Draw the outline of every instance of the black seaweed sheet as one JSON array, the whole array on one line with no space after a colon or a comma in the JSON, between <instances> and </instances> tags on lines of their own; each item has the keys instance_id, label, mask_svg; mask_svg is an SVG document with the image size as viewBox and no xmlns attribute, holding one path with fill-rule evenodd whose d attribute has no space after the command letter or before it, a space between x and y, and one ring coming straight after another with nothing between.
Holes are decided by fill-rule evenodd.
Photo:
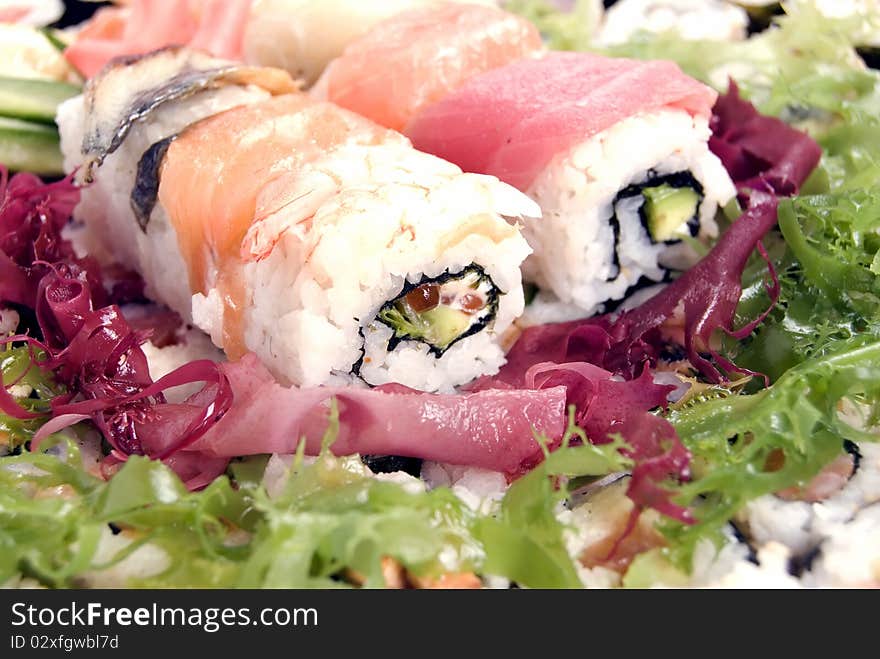
<instances>
[{"instance_id":1,"label":"black seaweed sheet","mask_svg":"<svg viewBox=\"0 0 880 659\"><path fill-rule=\"evenodd\" d=\"M54 26L61 28L75 25L87 19L98 9L103 6L110 5L110 2L85 2L77 0L64 0L65 12L62 17Z\"/></svg>"}]
</instances>

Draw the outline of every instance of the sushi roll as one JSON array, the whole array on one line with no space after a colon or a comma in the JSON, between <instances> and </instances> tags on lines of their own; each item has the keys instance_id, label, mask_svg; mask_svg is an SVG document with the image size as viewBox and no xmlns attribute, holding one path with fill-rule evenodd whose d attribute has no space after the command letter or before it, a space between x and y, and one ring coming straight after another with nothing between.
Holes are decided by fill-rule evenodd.
<instances>
[{"instance_id":1,"label":"sushi roll","mask_svg":"<svg viewBox=\"0 0 880 659\"><path fill-rule=\"evenodd\" d=\"M536 27L522 18L494 7L452 3L404 12L380 23L364 35L350 43L340 57L331 62L312 91L313 95L350 109L392 129L403 130L411 117L422 108L441 99L473 76L522 58L536 55L544 50L541 36ZM394 77L388 77L388 71L394 71Z\"/></svg>"},{"instance_id":2,"label":"sushi roll","mask_svg":"<svg viewBox=\"0 0 880 659\"><path fill-rule=\"evenodd\" d=\"M578 53L552 53L541 59L521 61L481 75L415 117L406 130L416 147L450 160L468 171L494 175L525 192L543 208L541 223L526 220L525 234L535 252L526 264L526 276L567 304L577 305L584 315L598 311L608 301L621 299L639 280L662 281L669 271L687 268L697 257L688 242L717 235L716 211L734 197L735 189L721 162L708 150L709 118L716 93L683 73L671 62L645 62Z\"/></svg>"},{"instance_id":3,"label":"sushi roll","mask_svg":"<svg viewBox=\"0 0 880 659\"><path fill-rule=\"evenodd\" d=\"M746 37L749 20L746 10L721 0L620 0L607 10L604 22L597 36L597 44L607 46L629 42L638 32L661 33L670 31L687 40L709 40L732 41L741 40Z\"/></svg>"},{"instance_id":4,"label":"sushi roll","mask_svg":"<svg viewBox=\"0 0 880 659\"><path fill-rule=\"evenodd\" d=\"M120 62L88 86L85 96L63 105L58 118L67 168L92 181L75 215L85 221L94 241L141 272L152 294L204 330L232 358L254 351L280 380L304 386L360 381L373 385L395 382L426 391L447 391L480 375L496 372L503 363L507 331L524 306L520 267L530 250L520 231L518 218L540 212L528 198L491 177L463 173L456 165L415 150L406 138L332 104L297 93L271 95L284 85L253 85L254 78L275 79L275 73L210 62L195 72L191 63L180 68L174 90L196 80L203 90L172 95L162 69L171 55L165 52L130 62ZM91 110L104 98L115 98L108 118ZM131 122L131 90L140 120ZM113 70L127 67L126 75L111 75Z\"/></svg>"},{"instance_id":5,"label":"sushi roll","mask_svg":"<svg viewBox=\"0 0 880 659\"><path fill-rule=\"evenodd\" d=\"M129 232L129 221L145 212L147 201L137 196L141 210L136 213L132 206L132 195L138 176L138 164L146 152L156 153L155 145L164 143L193 122L236 106L269 98L274 92L295 92L296 86L285 72L236 65L185 49L169 48L141 57L131 57L115 60L87 84L84 94L60 105L57 117L66 172L76 170L81 183L90 184L83 189L75 217L88 219L88 231L81 234L84 249L104 262L117 261L137 268L147 285L148 294L179 312L187 322L191 321L190 294L179 284L186 279L186 268L174 246L177 239L167 226L159 222L146 225L143 231Z\"/></svg>"}]
</instances>

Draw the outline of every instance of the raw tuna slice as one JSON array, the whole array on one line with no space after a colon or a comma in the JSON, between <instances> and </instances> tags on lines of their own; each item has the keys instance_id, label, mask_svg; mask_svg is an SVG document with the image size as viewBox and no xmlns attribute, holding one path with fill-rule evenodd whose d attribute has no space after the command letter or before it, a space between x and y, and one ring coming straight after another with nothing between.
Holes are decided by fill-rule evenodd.
<instances>
[{"instance_id":1,"label":"raw tuna slice","mask_svg":"<svg viewBox=\"0 0 880 659\"><path fill-rule=\"evenodd\" d=\"M380 23L364 36L348 45L342 56L332 62L315 88L316 94L395 130L401 130L418 110L444 97L471 77L544 50L536 27L524 19L494 7L464 4L449 4L404 12Z\"/></svg>"},{"instance_id":2,"label":"raw tuna slice","mask_svg":"<svg viewBox=\"0 0 880 659\"><path fill-rule=\"evenodd\" d=\"M682 109L693 115L709 116L716 96L714 91L683 73L675 63L663 61L641 61L605 57L584 53L551 53L542 58L522 60L472 78L458 90L426 108L413 118L405 131L417 148L450 160L467 171L494 175L524 191L554 155L607 129L625 118L666 108Z\"/></svg>"}]
</instances>

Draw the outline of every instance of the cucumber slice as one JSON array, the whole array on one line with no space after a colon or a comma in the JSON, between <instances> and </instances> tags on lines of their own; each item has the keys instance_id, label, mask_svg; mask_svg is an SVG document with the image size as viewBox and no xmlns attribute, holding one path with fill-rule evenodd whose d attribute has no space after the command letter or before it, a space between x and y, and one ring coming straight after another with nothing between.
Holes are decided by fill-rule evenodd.
<instances>
[{"instance_id":1,"label":"cucumber slice","mask_svg":"<svg viewBox=\"0 0 880 659\"><path fill-rule=\"evenodd\" d=\"M0 116L0 163L14 171L26 171L45 176L63 175L63 163L58 132L54 127Z\"/></svg>"},{"instance_id":2,"label":"cucumber slice","mask_svg":"<svg viewBox=\"0 0 880 659\"><path fill-rule=\"evenodd\" d=\"M421 314L426 327L424 338L430 344L442 349L446 348L469 328L473 322L473 318L461 311L441 305Z\"/></svg>"},{"instance_id":3,"label":"cucumber slice","mask_svg":"<svg viewBox=\"0 0 880 659\"><path fill-rule=\"evenodd\" d=\"M696 191L689 187L674 187L664 184L659 186L643 188L642 193L645 200L644 209L647 227L652 239L657 242L664 242L680 238L686 231L687 224L696 214L700 199Z\"/></svg>"},{"instance_id":4,"label":"cucumber slice","mask_svg":"<svg viewBox=\"0 0 880 659\"><path fill-rule=\"evenodd\" d=\"M59 53L63 53L68 46L68 44L63 40L61 31L48 27L44 27L39 30L41 34L43 34L47 40Z\"/></svg>"},{"instance_id":5,"label":"cucumber slice","mask_svg":"<svg viewBox=\"0 0 880 659\"><path fill-rule=\"evenodd\" d=\"M49 124L53 125L58 105L64 101L80 93L80 88L75 85L52 81L33 79L13 78L0 76L0 116L10 117Z\"/></svg>"}]
</instances>

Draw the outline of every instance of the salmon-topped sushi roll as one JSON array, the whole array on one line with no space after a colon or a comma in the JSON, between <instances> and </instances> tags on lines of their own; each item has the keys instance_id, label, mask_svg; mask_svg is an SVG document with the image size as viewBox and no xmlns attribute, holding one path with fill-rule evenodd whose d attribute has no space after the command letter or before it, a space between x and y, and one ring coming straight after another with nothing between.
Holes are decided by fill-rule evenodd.
<instances>
[{"instance_id":1,"label":"salmon-topped sushi roll","mask_svg":"<svg viewBox=\"0 0 880 659\"><path fill-rule=\"evenodd\" d=\"M411 117L422 108L439 100L475 75L544 51L540 34L535 26L521 17L491 6L452 3L427 7L404 12L379 23L371 30L348 45L342 55L330 64L313 90L313 94L359 113L389 128L403 130Z\"/></svg>"},{"instance_id":2,"label":"salmon-topped sushi roll","mask_svg":"<svg viewBox=\"0 0 880 659\"><path fill-rule=\"evenodd\" d=\"M351 42L361 37L379 23L402 12L422 8L447 4L448 0L253 0L247 20L242 42L242 52L246 61L285 69L308 86L315 82L329 62L340 55ZM459 2L495 5L495 0L454 0Z\"/></svg>"}]
</instances>

